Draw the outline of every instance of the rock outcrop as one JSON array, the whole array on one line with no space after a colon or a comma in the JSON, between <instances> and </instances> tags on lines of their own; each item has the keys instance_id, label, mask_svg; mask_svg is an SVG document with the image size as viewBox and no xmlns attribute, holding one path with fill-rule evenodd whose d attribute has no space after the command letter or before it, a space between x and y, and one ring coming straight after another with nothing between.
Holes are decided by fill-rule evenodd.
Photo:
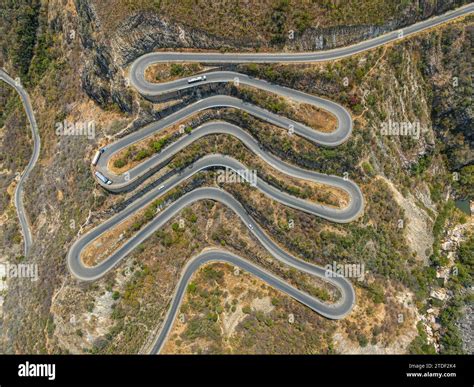
<instances>
[{"instance_id":1,"label":"rock outcrop","mask_svg":"<svg viewBox=\"0 0 474 387\"><path fill-rule=\"evenodd\" d=\"M82 22L81 39L89 57L82 74L82 85L87 94L100 105L104 107L110 104L115 104L124 112L132 112L132 99L125 87L123 69L135 59L143 54L160 49L190 48L208 50L230 50L237 49L241 51L265 48L269 50L275 50L268 43L259 40L251 41L237 41L216 36L169 21L157 14L146 12L138 12L125 19L115 31L103 31L99 19L90 0L80 1L76 0L76 8ZM420 0L415 11L402 14L383 25L349 26L340 26L328 28L308 28L301 34L296 34L294 40L288 40L284 47L277 48L292 51L305 51L329 49L359 42L416 22L444 12L449 9L459 6L467 2L463 0L433 1Z\"/></svg>"}]
</instances>

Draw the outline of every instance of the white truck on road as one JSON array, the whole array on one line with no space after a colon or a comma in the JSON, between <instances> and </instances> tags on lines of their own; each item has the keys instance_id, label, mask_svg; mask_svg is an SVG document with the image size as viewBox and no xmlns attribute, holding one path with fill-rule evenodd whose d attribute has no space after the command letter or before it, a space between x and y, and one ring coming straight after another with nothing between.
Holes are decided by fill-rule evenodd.
<instances>
[{"instance_id":1,"label":"white truck on road","mask_svg":"<svg viewBox=\"0 0 474 387\"><path fill-rule=\"evenodd\" d=\"M202 76L200 76L192 78L188 80L188 84L194 83L206 80L206 76L204 75Z\"/></svg>"},{"instance_id":2,"label":"white truck on road","mask_svg":"<svg viewBox=\"0 0 474 387\"><path fill-rule=\"evenodd\" d=\"M102 174L101 172L97 171L95 172L95 176L99 179L104 183L108 185L112 184L112 181Z\"/></svg>"},{"instance_id":3,"label":"white truck on road","mask_svg":"<svg viewBox=\"0 0 474 387\"><path fill-rule=\"evenodd\" d=\"M104 152L106 148L102 148L98 150L94 156L94 157L92 161L92 165L95 166L96 166L102 153Z\"/></svg>"}]
</instances>

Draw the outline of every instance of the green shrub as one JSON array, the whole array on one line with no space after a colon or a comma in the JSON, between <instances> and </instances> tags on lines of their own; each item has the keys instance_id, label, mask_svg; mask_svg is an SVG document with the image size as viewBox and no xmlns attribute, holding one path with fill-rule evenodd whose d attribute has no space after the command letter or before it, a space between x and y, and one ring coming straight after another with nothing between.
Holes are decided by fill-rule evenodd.
<instances>
[{"instance_id":1,"label":"green shrub","mask_svg":"<svg viewBox=\"0 0 474 387\"><path fill-rule=\"evenodd\" d=\"M140 150L135 156L135 161L140 161L150 156L150 152L149 154L148 150Z\"/></svg>"},{"instance_id":2,"label":"green shrub","mask_svg":"<svg viewBox=\"0 0 474 387\"><path fill-rule=\"evenodd\" d=\"M116 159L113 164L115 168L120 168L118 169L125 167L123 166L127 165L127 163L124 159L121 158L117 159Z\"/></svg>"}]
</instances>

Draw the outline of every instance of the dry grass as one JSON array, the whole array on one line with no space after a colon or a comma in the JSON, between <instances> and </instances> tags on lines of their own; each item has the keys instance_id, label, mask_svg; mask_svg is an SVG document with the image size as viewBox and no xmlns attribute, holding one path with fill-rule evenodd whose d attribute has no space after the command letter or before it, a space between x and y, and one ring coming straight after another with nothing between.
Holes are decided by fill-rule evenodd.
<instances>
[{"instance_id":1,"label":"dry grass","mask_svg":"<svg viewBox=\"0 0 474 387\"><path fill-rule=\"evenodd\" d=\"M142 10L153 12L174 22L179 23L193 29L198 29L214 35L229 39L268 43L276 35L287 34L289 30L302 31L309 27L328 27L336 25L349 25L382 24L414 6L402 0L388 2L380 0L367 0L362 2L357 0L337 1L322 0L317 2L310 0L245 0L241 1L225 0L212 1L200 0L182 0L178 1L166 0L108 0L107 2L95 0L94 4L103 25L108 29L114 30L129 15Z\"/></svg>"},{"instance_id":2,"label":"dry grass","mask_svg":"<svg viewBox=\"0 0 474 387\"><path fill-rule=\"evenodd\" d=\"M294 114L297 121L303 122L315 130L321 132L328 133L332 132L336 129L337 125L337 120L334 115L328 112L308 104L301 103L294 106Z\"/></svg>"}]
</instances>

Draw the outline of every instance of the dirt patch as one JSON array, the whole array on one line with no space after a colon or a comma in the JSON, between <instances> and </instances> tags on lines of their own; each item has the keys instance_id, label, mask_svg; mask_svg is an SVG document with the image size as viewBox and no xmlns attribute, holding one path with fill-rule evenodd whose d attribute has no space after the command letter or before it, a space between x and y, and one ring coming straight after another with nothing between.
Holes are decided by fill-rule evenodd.
<instances>
[{"instance_id":1,"label":"dirt patch","mask_svg":"<svg viewBox=\"0 0 474 387\"><path fill-rule=\"evenodd\" d=\"M254 299L251 304L251 308L257 311L259 311L265 313L270 313L274 308L274 307L271 302L270 296L266 296L266 297Z\"/></svg>"},{"instance_id":2,"label":"dirt patch","mask_svg":"<svg viewBox=\"0 0 474 387\"><path fill-rule=\"evenodd\" d=\"M153 64L146 69L145 74L145 79L149 82L167 82L186 77L190 76L209 69L209 67L205 67L197 63L156 63L158 64Z\"/></svg>"},{"instance_id":3,"label":"dirt patch","mask_svg":"<svg viewBox=\"0 0 474 387\"><path fill-rule=\"evenodd\" d=\"M431 232L433 221L427 213L416 204L416 200L410 193L406 199L397 189L391 181L381 176L377 176L376 178L384 181L390 189L397 204L405 211L406 225L405 233L404 234L408 245L411 250L416 253L417 257L425 262L427 261L428 257L427 252L430 253L434 239Z\"/></svg>"},{"instance_id":4,"label":"dirt patch","mask_svg":"<svg viewBox=\"0 0 474 387\"><path fill-rule=\"evenodd\" d=\"M413 301L413 294L405 288L395 287L390 284L386 284L384 290L384 302L374 302L369 292L356 287L357 304L350 315L340 322L338 328L333 337L334 347L337 353L346 354L405 354L409 345L418 334L416 324L419 319L417 308Z\"/></svg>"},{"instance_id":5,"label":"dirt patch","mask_svg":"<svg viewBox=\"0 0 474 387\"><path fill-rule=\"evenodd\" d=\"M293 105L294 111L294 118L298 121L303 122L307 125L315 130L320 132L329 133L335 131L337 127L337 120L335 116L328 112L311 105L302 103L298 103Z\"/></svg>"}]
</instances>

